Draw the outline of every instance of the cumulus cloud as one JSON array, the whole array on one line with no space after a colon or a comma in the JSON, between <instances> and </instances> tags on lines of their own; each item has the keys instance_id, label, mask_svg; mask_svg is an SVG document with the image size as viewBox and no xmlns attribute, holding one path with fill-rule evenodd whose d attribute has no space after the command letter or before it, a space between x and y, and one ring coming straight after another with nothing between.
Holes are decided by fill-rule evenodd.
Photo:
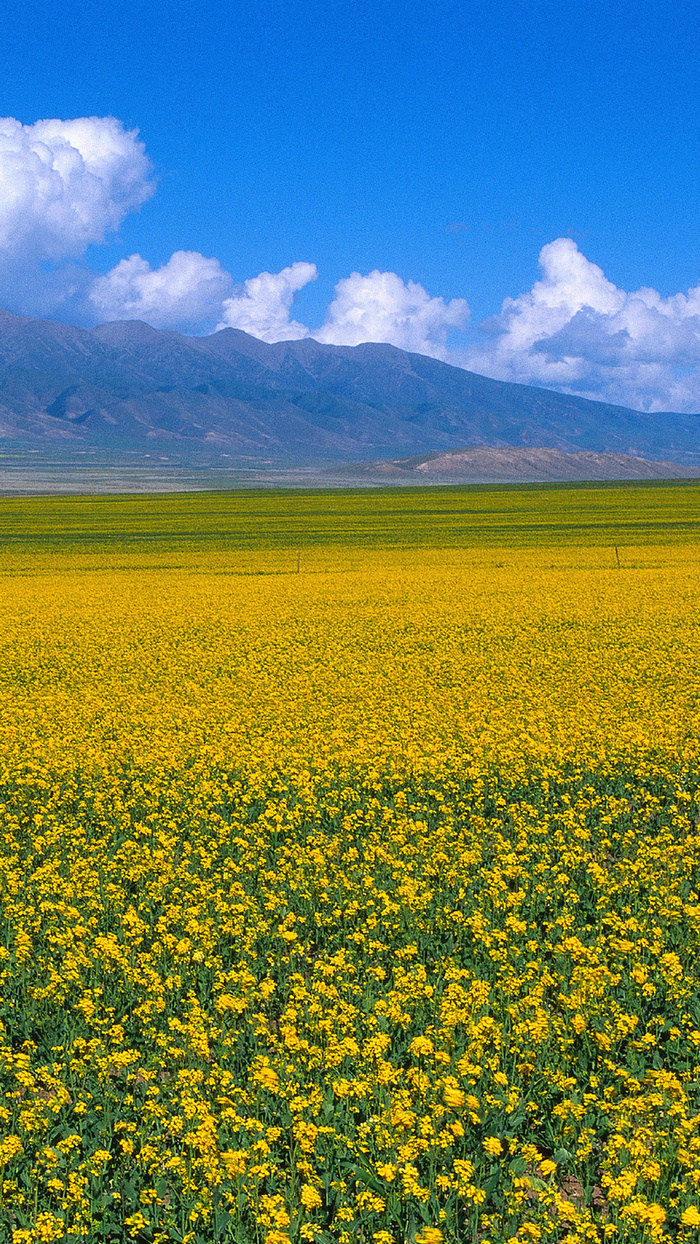
<instances>
[{"instance_id":1,"label":"cumulus cloud","mask_svg":"<svg viewBox=\"0 0 700 1244\"><path fill-rule=\"evenodd\" d=\"M90 299L100 321L128 319L141 319L156 328L196 333L213 328L221 313L222 305L231 288L231 278L216 259L206 258L197 252L176 251L160 268L154 269L137 253L123 260L104 276L97 278L90 288Z\"/></svg>"},{"instance_id":2,"label":"cumulus cloud","mask_svg":"<svg viewBox=\"0 0 700 1244\"><path fill-rule=\"evenodd\" d=\"M700 287L664 299L657 291L644 287L630 293L620 289L606 278L601 268L587 259L570 238L559 238L543 247L539 259L542 275L529 292L505 300L500 314L484 325L490 337L484 344L462 353L455 361L490 376L553 388L642 409L691 411L700 409Z\"/></svg>"},{"instance_id":3,"label":"cumulus cloud","mask_svg":"<svg viewBox=\"0 0 700 1244\"><path fill-rule=\"evenodd\" d=\"M66 121L42 120L27 126L12 118L0 118L0 251L54 261L82 254L89 244L103 242L107 234L117 229L127 214L142 205L153 193L150 164L135 130L129 131L114 117L90 117Z\"/></svg>"},{"instance_id":4,"label":"cumulus cloud","mask_svg":"<svg viewBox=\"0 0 700 1244\"><path fill-rule=\"evenodd\" d=\"M396 273L374 270L366 276L356 273L336 283L334 300L329 306L324 326L311 334L320 342L352 346L365 342L381 342L393 344L403 349L445 359L449 357L446 342L451 329L465 329L469 314L468 303L463 299L454 299L447 304L441 297L431 297L421 285L410 281L406 284Z\"/></svg>"},{"instance_id":5,"label":"cumulus cloud","mask_svg":"<svg viewBox=\"0 0 700 1244\"><path fill-rule=\"evenodd\" d=\"M317 269L313 263L297 262L275 274L264 272L253 278L246 280L237 292L223 303L222 316L217 328L234 327L268 342L300 339L309 335L308 328L294 320L290 320L290 311L295 294L306 285L317 278Z\"/></svg>"},{"instance_id":6,"label":"cumulus cloud","mask_svg":"<svg viewBox=\"0 0 700 1244\"><path fill-rule=\"evenodd\" d=\"M154 192L150 163L136 130L129 131L114 117L87 117L64 121L50 118L27 126L12 118L0 118L0 297L13 303L16 309L48 313L80 300L92 276L73 261L80 259L89 245L100 243L117 230L127 214L139 208Z\"/></svg>"},{"instance_id":7,"label":"cumulus cloud","mask_svg":"<svg viewBox=\"0 0 700 1244\"><path fill-rule=\"evenodd\" d=\"M290 317L294 294L318 276L315 264L298 262L276 274L265 272L248 280L224 303L219 328L236 327L268 342L298 339L311 335L319 342L354 346L363 342L387 342L405 349L448 358L447 338L452 329L465 327L469 313L466 301L458 298L447 303L441 298L430 296L422 286L413 282L404 283L397 273L374 271L365 276L355 273L337 283L323 326L314 331Z\"/></svg>"}]
</instances>

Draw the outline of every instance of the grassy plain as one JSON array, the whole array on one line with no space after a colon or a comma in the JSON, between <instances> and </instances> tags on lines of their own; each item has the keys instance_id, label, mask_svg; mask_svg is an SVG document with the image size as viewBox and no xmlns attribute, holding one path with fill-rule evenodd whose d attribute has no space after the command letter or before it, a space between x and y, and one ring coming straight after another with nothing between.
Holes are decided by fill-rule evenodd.
<instances>
[{"instance_id":1,"label":"grassy plain","mask_svg":"<svg viewBox=\"0 0 700 1244\"><path fill-rule=\"evenodd\" d=\"M124 496L0 498L0 549L35 555L46 552L81 557L97 553L144 552L171 556L181 550L187 559L198 553L267 552L297 548L407 548L597 546L618 542L634 546L697 540L700 534L699 489L696 481L579 485L437 487L187 493Z\"/></svg>"},{"instance_id":2,"label":"grassy plain","mask_svg":"<svg viewBox=\"0 0 700 1244\"><path fill-rule=\"evenodd\" d=\"M2 895L0 1237L22 1244L43 1240L392 1244L695 1240L700 1219L700 488L692 484L585 488L439 489L14 500L0 501L0 884Z\"/></svg>"}]
</instances>

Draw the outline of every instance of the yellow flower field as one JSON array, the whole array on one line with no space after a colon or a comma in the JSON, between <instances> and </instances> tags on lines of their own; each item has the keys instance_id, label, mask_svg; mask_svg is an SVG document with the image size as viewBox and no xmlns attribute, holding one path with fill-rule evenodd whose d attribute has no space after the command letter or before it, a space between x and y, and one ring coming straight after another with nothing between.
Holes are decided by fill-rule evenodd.
<instances>
[{"instance_id":1,"label":"yellow flower field","mask_svg":"<svg viewBox=\"0 0 700 1244\"><path fill-rule=\"evenodd\" d=\"M0 1036L0 1241L293 1244L524 1244L529 1241L697 1241L700 1215L700 559L698 490L684 489L682 524L665 543L655 531L622 549L622 568L584 513L577 535L480 541L478 503L470 532L442 546L411 536L410 497L405 540L355 536L303 544L299 575L294 540L247 540L242 550L219 532L150 548L143 516L110 547L72 524L70 539L26 532L51 509L39 500L0 510L0 882L2 893Z\"/></svg>"}]
</instances>

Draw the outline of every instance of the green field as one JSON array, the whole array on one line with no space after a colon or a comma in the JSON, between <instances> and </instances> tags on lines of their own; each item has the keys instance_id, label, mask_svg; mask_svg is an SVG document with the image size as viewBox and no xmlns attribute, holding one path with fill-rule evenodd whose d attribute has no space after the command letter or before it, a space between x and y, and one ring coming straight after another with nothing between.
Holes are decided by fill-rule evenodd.
<instances>
[{"instance_id":1,"label":"green field","mask_svg":"<svg viewBox=\"0 0 700 1244\"><path fill-rule=\"evenodd\" d=\"M605 483L585 485L512 485L292 491L266 490L117 496L10 498L0 499L0 548L3 552L79 556L100 554L211 552L326 547L521 547L618 544L632 546L695 542L700 536L700 482Z\"/></svg>"}]
</instances>

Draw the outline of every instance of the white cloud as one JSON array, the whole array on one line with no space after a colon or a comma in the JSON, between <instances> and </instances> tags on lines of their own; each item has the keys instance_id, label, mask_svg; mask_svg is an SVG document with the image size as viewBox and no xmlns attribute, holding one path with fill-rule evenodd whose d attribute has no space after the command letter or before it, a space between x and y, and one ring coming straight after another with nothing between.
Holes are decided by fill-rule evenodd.
<instances>
[{"instance_id":1,"label":"white cloud","mask_svg":"<svg viewBox=\"0 0 700 1244\"><path fill-rule=\"evenodd\" d=\"M71 261L80 259L89 245L100 243L118 228L127 214L139 208L154 193L150 163L135 130L129 131L114 117L87 117L64 121L50 118L27 126L12 118L0 118L0 298L12 304L16 310L49 314L81 303L92 274Z\"/></svg>"},{"instance_id":2,"label":"white cloud","mask_svg":"<svg viewBox=\"0 0 700 1244\"><path fill-rule=\"evenodd\" d=\"M299 339L310 335L307 327L289 318L294 294L318 276L315 264L297 262L276 274L265 272L245 281L241 289L223 303L222 314L218 328L233 327L268 342Z\"/></svg>"},{"instance_id":3,"label":"white cloud","mask_svg":"<svg viewBox=\"0 0 700 1244\"><path fill-rule=\"evenodd\" d=\"M430 296L421 285L412 282L404 283L396 273L373 271L367 276L356 273L338 283L323 326L314 331L290 317L294 294L318 276L315 264L297 262L276 274L265 272L244 282L239 291L225 301L219 328L235 327L268 342L298 339L311 335L319 342L354 346L363 342L387 342L403 348L443 358L449 357L445 342L451 329L465 327L469 313L466 301L459 298L447 303L442 298Z\"/></svg>"},{"instance_id":4,"label":"white cloud","mask_svg":"<svg viewBox=\"0 0 700 1244\"><path fill-rule=\"evenodd\" d=\"M67 121L43 120L27 127L11 117L0 119L0 252L54 261L81 255L89 244L102 242L107 234L117 229L126 215L143 204L153 193L149 162L136 131L128 131L113 117L89 117Z\"/></svg>"},{"instance_id":5,"label":"white cloud","mask_svg":"<svg viewBox=\"0 0 700 1244\"><path fill-rule=\"evenodd\" d=\"M206 258L197 252L176 251L162 267L154 269L137 253L123 260L104 276L97 278L90 289L90 299L100 320L143 319L154 327L196 333L213 328L220 316L223 302L231 288L231 278L216 259Z\"/></svg>"},{"instance_id":6,"label":"white cloud","mask_svg":"<svg viewBox=\"0 0 700 1244\"><path fill-rule=\"evenodd\" d=\"M406 285L396 273L375 270L366 276L355 273L335 285L335 298L329 307L324 325L311 335L320 342L353 346L365 342L381 342L393 344L405 350L426 354L439 358L449 358L446 343L449 331L466 327L469 314L468 303L463 299L455 299L447 303L441 297L431 297L421 285L410 281Z\"/></svg>"},{"instance_id":7,"label":"white cloud","mask_svg":"<svg viewBox=\"0 0 700 1244\"><path fill-rule=\"evenodd\" d=\"M485 324L491 340L462 353L454 359L470 369L498 378L545 386L642 409L694 411L700 409L700 287L665 298L650 287L627 293L610 282L599 267L587 259L571 239L560 238L543 247L539 259L542 275L529 292L505 300L500 314Z\"/></svg>"}]
</instances>

